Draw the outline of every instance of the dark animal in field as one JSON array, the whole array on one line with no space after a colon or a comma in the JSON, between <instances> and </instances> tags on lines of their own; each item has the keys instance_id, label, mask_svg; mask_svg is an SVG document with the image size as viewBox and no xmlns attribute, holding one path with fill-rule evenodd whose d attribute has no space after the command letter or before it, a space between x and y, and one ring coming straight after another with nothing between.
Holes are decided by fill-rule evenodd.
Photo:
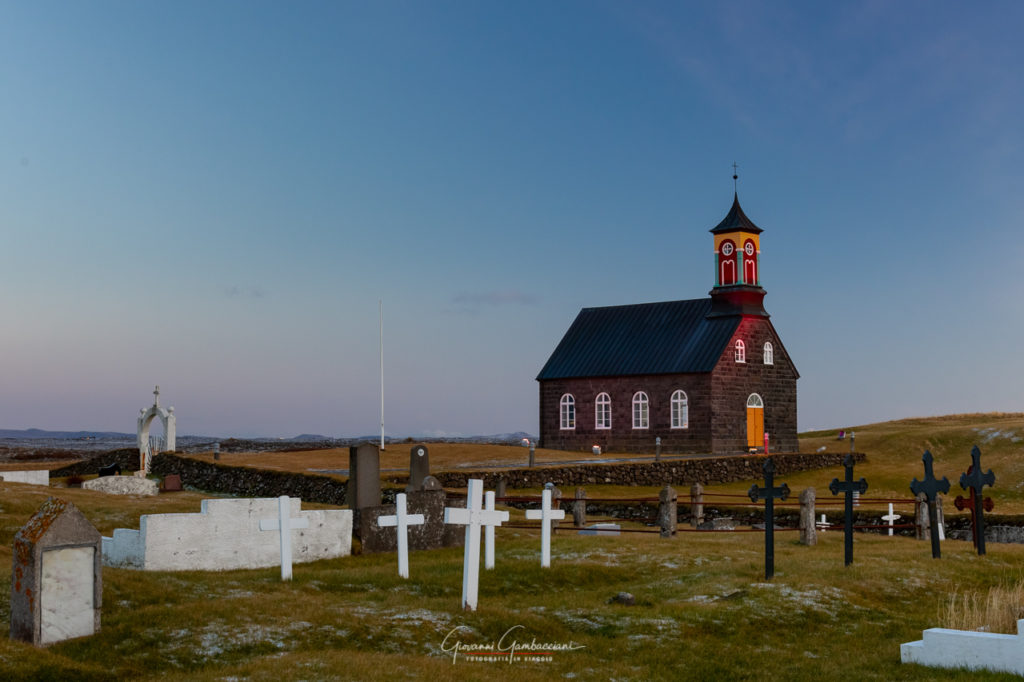
<instances>
[{"instance_id":1,"label":"dark animal in field","mask_svg":"<svg viewBox=\"0 0 1024 682\"><path fill-rule=\"evenodd\" d=\"M121 475L122 470L120 464L116 462L106 466L101 466L98 473L99 477L111 476L116 475Z\"/></svg>"}]
</instances>

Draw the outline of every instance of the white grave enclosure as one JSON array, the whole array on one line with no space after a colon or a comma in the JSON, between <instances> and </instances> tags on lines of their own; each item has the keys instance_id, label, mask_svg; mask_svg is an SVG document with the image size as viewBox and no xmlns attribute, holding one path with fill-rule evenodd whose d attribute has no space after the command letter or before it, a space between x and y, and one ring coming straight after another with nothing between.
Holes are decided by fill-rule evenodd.
<instances>
[{"instance_id":1,"label":"white grave enclosure","mask_svg":"<svg viewBox=\"0 0 1024 682\"><path fill-rule=\"evenodd\" d=\"M0 479L9 482L22 483L45 486L49 485L49 470L17 470L15 471L0 471Z\"/></svg>"},{"instance_id":2,"label":"white grave enclosure","mask_svg":"<svg viewBox=\"0 0 1024 682\"><path fill-rule=\"evenodd\" d=\"M40 643L46 644L94 634L94 604L93 575L95 547L66 547L43 551L42 556L42 587L40 601Z\"/></svg>"},{"instance_id":3,"label":"white grave enclosure","mask_svg":"<svg viewBox=\"0 0 1024 682\"><path fill-rule=\"evenodd\" d=\"M1017 621L1018 634L1014 635L934 628L923 631L923 640L901 644L900 650L902 662L942 668L967 668L973 670L983 669L1024 675L1024 619Z\"/></svg>"},{"instance_id":4,"label":"white grave enclosure","mask_svg":"<svg viewBox=\"0 0 1024 682\"><path fill-rule=\"evenodd\" d=\"M154 570L226 570L269 567L281 565L280 533L260 532L260 520L279 517L279 502L277 498L246 498L242 499L203 499L200 513L153 514L140 516L140 530L116 529L112 538L103 537L103 560L106 565ZM294 561L305 562L351 555L352 510L301 510L301 499L290 498L290 518L308 519L308 528L291 532L291 545Z\"/></svg>"}]
</instances>

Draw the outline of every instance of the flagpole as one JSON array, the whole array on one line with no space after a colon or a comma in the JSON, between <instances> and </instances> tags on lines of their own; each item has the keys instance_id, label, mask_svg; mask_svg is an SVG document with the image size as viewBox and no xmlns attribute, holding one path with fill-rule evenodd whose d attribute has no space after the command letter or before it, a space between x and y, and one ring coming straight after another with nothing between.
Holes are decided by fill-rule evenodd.
<instances>
[{"instance_id":1,"label":"flagpole","mask_svg":"<svg viewBox=\"0 0 1024 682\"><path fill-rule=\"evenodd\" d=\"M382 303L382 299L379 299L379 351L380 373L380 395L381 399L380 414L380 426L381 430L380 445L381 450L385 450L384 437L384 380L383 357L383 326Z\"/></svg>"}]
</instances>

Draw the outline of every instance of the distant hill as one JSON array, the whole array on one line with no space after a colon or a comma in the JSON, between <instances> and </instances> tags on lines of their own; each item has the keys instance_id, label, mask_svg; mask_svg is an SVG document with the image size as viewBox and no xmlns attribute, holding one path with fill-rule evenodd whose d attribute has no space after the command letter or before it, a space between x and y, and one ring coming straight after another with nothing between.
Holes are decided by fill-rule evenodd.
<instances>
[{"instance_id":1,"label":"distant hill","mask_svg":"<svg viewBox=\"0 0 1024 682\"><path fill-rule=\"evenodd\" d=\"M0 438L25 439L71 439L84 440L89 439L136 438L136 433L82 431L50 431L31 428L22 430L6 429L0 429Z\"/></svg>"}]
</instances>

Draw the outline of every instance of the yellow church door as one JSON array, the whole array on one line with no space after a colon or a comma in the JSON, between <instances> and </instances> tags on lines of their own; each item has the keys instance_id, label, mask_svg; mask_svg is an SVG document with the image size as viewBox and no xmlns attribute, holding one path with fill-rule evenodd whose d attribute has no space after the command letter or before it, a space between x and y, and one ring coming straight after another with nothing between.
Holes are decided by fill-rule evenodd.
<instances>
[{"instance_id":1,"label":"yellow church door","mask_svg":"<svg viewBox=\"0 0 1024 682\"><path fill-rule=\"evenodd\" d=\"M748 448L752 448L763 447L764 435L764 407L762 399L758 394L754 393L748 397L746 413L747 421L747 432Z\"/></svg>"}]
</instances>

